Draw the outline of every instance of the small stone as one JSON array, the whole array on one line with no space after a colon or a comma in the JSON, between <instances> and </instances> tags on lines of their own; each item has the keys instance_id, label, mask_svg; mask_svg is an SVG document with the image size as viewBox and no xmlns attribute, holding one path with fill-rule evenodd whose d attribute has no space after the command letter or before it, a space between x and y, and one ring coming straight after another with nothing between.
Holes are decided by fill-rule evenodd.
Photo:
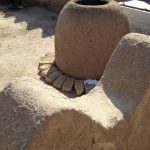
<instances>
[{"instance_id":1,"label":"small stone","mask_svg":"<svg viewBox=\"0 0 150 150\"><path fill-rule=\"evenodd\" d=\"M39 64L39 66L46 64L53 64L49 62L51 61L40 61Z\"/></svg>"},{"instance_id":2,"label":"small stone","mask_svg":"<svg viewBox=\"0 0 150 150\"><path fill-rule=\"evenodd\" d=\"M51 84L52 82L53 84L53 81L57 79L60 75L61 75L63 74L59 71L54 71L56 72L48 73L48 75L46 77L46 81Z\"/></svg>"},{"instance_id":3,"label":"small stone","mask_svg":"<svg viewBox=\"0 0 150 150\"><path fill-rule=\"evenodd\" d=\"M84 84L85 90L85 92L86 94L90 92L95 86L95 85Z\"/></svg>"},{"instance_id":4,"label":"small stone","mask_svg":"<svg viewBox=\"0 0 150 150\"><path fill-rule=\"evenodd\" d=\"M56 88L61 89L63 84L67 77L66 75L62 75L60 76L53 82L53 86Z\"/></svg>"},{"instance_id":5,"label":"small stone","mask_svg":"<svg viewBox=\"0 0 150 150\"><path fill-rule=\"evenodd\" d=\"M49 74L53 72L58 71L57 67L56 67L52 65L49 67L48 74Z\"/></svg>"},{"instance_id":6,"label":"small stone","mask_svg":"<svg viewBox=\"0 0 150 150\"><path fill-rule=\"evenodd\" d=\"M55 71L57 71L57 68L55 66L51 65L48 65L50 66L46 69L40 72L40 75L43 77L45 77L49 74Z\"/></svg>"},{"instance_id":7,"label":"small stone","mask_svg":"<svg viewBox=\"0 0 150 150\"><path fill-rule=\"evenodd\" d=\"M45 64L54 64L55 62L55 58L54 54L50 54L52 53L45 55L47 56L41 57L40 63L39 61L39 66Z\"/></svg>"},{"instance_id":8,"label":"small stone","mask_svg":"<svg viewBox=\"0 0 150 150\"><path fill-rule=\"evenodd\" d=\"M75 80L75 82L74 87L77 95L79 96L83 94L84 92L84 84L83 80Z\"/></svg>"},{"instance_id":9,"label":"small stone","mask_svg":"<svg viewBox=\"0 0 150 150\"><path fill-rule=\"evenodd\" d=\"M50 64L54 65L55 63L55 61L53 60L46 60L48 61L44 60L45 61L41 60L39 63L39 66L46 64Z\"/></svg>"},{"instance_id":10,"label":"small stone","mask_svg":"<svg viewBox=\"0 0 150 150\"><path fill-rule=\"evenodd\" d=\"M49 68L50 65L49 64L46 64L39 66L38 70L39 68L39 71L43 71Z\"/></svg>"},{"instance_id":11,"label":"small stone","mask_svg":"<svg viewBox=\"0 0 150 150\"><path fill-rule=\"evenodd\" d=\"M70 77L67 77L62 87L62 91L67 92L71 92L74 84L75 79Z\"/></svg>"},{"instance_id":12,"label":"small stone","mask_svg":"<svg viewBox=\"0 0 150 150\"><path fill-rule=\"evenodd\" d=\"M41 72L40 71L40 75L45 78L47 75L49 68L45 70Z\"/></svg>"}]
</instances>

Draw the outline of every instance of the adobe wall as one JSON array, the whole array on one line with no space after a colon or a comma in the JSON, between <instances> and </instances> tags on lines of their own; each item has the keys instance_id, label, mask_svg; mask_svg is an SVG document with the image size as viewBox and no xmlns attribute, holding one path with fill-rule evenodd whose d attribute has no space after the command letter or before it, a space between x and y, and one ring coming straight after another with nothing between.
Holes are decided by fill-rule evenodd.
<instances>
[{"instance_id":1,"label":"adobe wall","mask_svg":"<svg viewBox=\"0 0 150 150\"><path fill-rule=\"evenodd\" d=\"M23 0L30 5L35 5L35 4L40 6L45 7L54 11L55 11L59 12L62 8L69 0Z\"/></svg>"},{"instance_id":2,"label":"adobe wall","mask_svg":"<svg viewBox=\"0 0 150 150\"><path fill-rule=\"evenodd\" d=\"M61 11L62 7L70 0L23 0L26 2L31 5L36 5L34 4L42 6L43 8L43 6L54 11L58 11L57 12ZM123 0L115 0L119 2Z\"/></svg>"}]
</instances>

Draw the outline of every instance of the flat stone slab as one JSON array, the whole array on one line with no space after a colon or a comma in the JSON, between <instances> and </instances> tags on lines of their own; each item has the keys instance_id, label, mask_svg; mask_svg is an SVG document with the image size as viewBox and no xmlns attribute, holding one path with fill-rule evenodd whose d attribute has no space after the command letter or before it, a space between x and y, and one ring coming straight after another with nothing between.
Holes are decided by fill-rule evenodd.
<instances>
[{"instance_id":1,"label":"flat stone slab","mask_svg":"<svg viewBox=\"0 0 150 150\"><path fill-rule=\"evenodd\" d=\"M39 66L45 64L54 64L55 62L55 55L53 53L49 53L47 54L43 57L41 57L41 59L39 63Z\"/></svg>"},{"instance_id":2,"label":"flat stone slab","mask_svg":"<svg viewBox=\"0 0 150 150\"><path fill-rule=\"evenodd\" d=\"M48 74L49 74L53 72L58 71L57 67L56 67L52 65L49 67Z\"/></svg>"},{"instance_id":3,"label":"flat stone slab","mask_svg":"<svg viewBox=\"0 0 150 150\"><path fill-rule=\"evenodd\" d=\"M67 77L67 75L61 75L53 82L53 86L56 88L61 89L63 84L65 81Z\"/></svg>"},{"instance_id":4,"label":"flat stone slab","mask_svg":"<svg viewBox=\"0 0 150 150\"><path fill-rule=\"evenodd\" d=\"M64 83L62 87L62 91L67 92L71 92L72 91L75 80L75 79L71 77L67 77L67 78Z\"/></svg>"},{"instance_id":5,"label":"flat stone slab","mask_svg":"<svg viewBox=\"0 0 150 150\"><path fill-rule=\"evenodd\" d=\"M39 66L46 64L52 64L50 62L45 60L46 61L41 61L39 62Z\"/></svg>"},{"instance_id":6,"label":"flat stone slab","mask_svg":"<svg viewBox=\"0 0 150 150\"><path fill-rule=\"evenodd\" d=\"M84 92L84 88L85 90L84 85L84 81L82 80L75 80L75 82L74 87L77 95L79 96L83 94Z\"/></svg>"},{"instance_id":7,"label":"flat stone slab","mask_svg":"<svg viewBox=\"0 0 150 150\"><path fill-rule=\"evenodd\" d=\"M84 81L85 91L86 95L88 93L97 85L98 81L98 80L89 79Z\"/></svg>"},{"instance_id":8,"label":"flat stone slab","mask_svg":"<svg viewBox=\"0 0 150 150\"><path fill-rule=\"evenodd\" d=\"M47 75L49 68L45 70L40 72L41 77L44 77L44 79Z\"/></svg>"},{"instance_id":9,"label":"flat stone slab","mask_svg":"<svg viewBox=\"0 0 150 150\"><path fill-rule=\"evenodd\" d=\"M43 71L49 68L50 65L48 64L44 64L40 66L39 66L38 70L39 68L39 71Z\"/></svg>"},{"instance_id":10,"label":"flat stone slab","mask_svg":"<svg viewBox=\"0 0 150 150\"><path fill-rule=\"evenodd\" d=\"M95 86L93 85L84 84L85 90L85 92L86 94L90 92Z\"/></svg>"},{"instance_id":11,"label":"flat stone slab","mask_svg":"<svg viewBox=\"0 0 150 150\"><path fill-rule=\"evenodd\" d=\"M53 72L47 75L46 77L46 81L51 84L52 84L54 80L55 80L60 76L63 74L59 71L54 71L56 72Z\"/></svg>"},{"instance_id":12,"label":"flat stone slab","mask_svg":"<svg viewBox=\"0 0 150 150\"><path fill-rule=\"evenodd\" d=\"M51 65L48 65L50 66L46 69L42 71L40 71L40 75L43 77L45 77L49 74L58 70L55 66Z\"/></svg>"}]
</instances>

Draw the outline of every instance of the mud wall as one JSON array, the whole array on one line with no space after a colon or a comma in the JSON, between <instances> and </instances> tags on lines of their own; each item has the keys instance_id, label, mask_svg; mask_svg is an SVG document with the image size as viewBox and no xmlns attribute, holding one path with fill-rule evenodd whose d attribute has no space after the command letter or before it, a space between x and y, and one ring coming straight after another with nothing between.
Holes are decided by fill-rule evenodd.
<instances>
[{"instance_id":1,"label":"mud wall","mask_svg":"<svg viewBox=\"0 0 150 150\"><path fill-rule=\"evenodd\" d=\"M54 11L59 12L62 8L69 0L23 0L29 5L36 5L44 7L50 9Z\"/></svg>"},{"instance_id":2,"label":"mud wall","mask_svg":"<svg viewBox=\"0 0 150 150\"><path fill-rule=\"evenodd\" d=\"M48 9L58 12L60 12L62 8L69 0L24 0L27 4L32 5L37 5L48 8ZM115 0L119 2L123 0Z\"/></svg>"},{"instance_id":3,"label":"mud wall","mask_svg":"<svg viewBox=\"0 0 150 150\"><path fill-rule=\"evenodd\" d=\"M149 31L150 23L150 12L136 9L127 7L126 6L122 6L124 10L128 17L129 23L130 28L131 32L135 32L145 34L150 35L150 29Z\"/></svg>"}]
</instances>

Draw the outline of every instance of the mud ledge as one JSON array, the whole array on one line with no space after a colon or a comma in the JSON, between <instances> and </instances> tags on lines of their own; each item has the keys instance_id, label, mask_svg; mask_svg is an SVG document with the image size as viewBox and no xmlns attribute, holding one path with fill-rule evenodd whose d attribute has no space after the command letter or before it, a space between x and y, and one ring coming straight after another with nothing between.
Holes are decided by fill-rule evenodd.
<instances>
[{"instance_id":1,"label":"mud ledge","mask_svg":"<svg viewBox=\"0 0 150 150\"><path fill-rule=\"evenodd\" d=\"M100 81L94 89L89 94L76 98L71 98L61 93L57 90L45 84L38 80L28 77L21 77L9 83L0 95L0 139L0 149L20 150L24 148L30 150L40 150L42 149L47 150L55 148L65 150L84 148L88 150L95 149L93 150L101 149L124 150L128 149L133 150L150 149L149 137L150 132L146 132L150 125L149 119L150 117L149 109L150 105L149 100L150 89L149 85L150 77L149 75L150 71L150 63L149 59L150 55L150 36L132 33L125 36L120 42L107 65L103 75Z\"/></svg>"}]
</instances>

